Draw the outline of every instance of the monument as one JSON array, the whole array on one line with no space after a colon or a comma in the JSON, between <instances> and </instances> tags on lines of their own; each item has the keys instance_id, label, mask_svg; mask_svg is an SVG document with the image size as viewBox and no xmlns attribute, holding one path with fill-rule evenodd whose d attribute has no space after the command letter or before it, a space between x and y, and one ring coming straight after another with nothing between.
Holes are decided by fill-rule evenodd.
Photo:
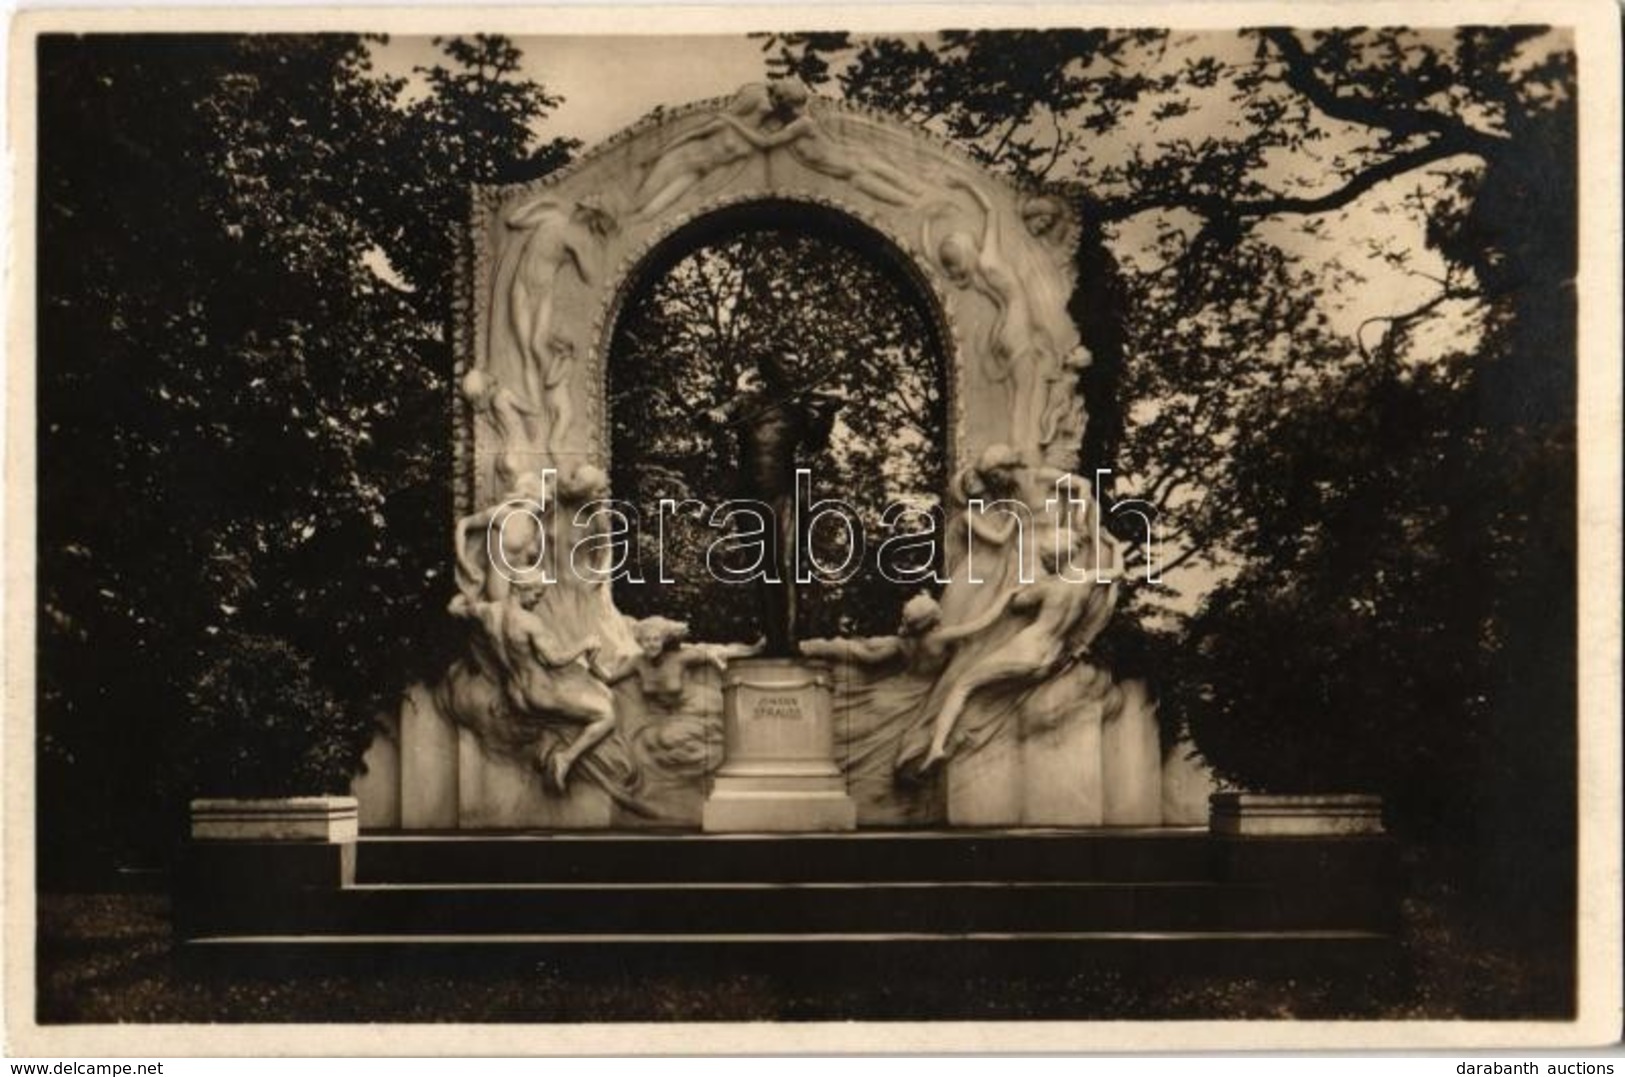
<instances>
[{"instance_id":1,"label":"monument","mask_svg":"<svg viewBox=\"0 0 1625 1077\"><path fill-rule=\"evenodd\" d=\"M1164 808L1163 789L1196 788L1160 750L1153 708L1091 658L1115 602L1118 554L1079 468L1085 413L1077 378L1091 360L1069 311L1077 221L1068 200L996 177L955 147L894 118L814 96L793 78L747 85L731 97L660 112L540 181L477 189L458 323L456 594L449 611L469 627L467 651L438 682L409 691L396 730L376 744L359 789L364 825L374 828L578 828L839 829L857 826L1141 826L1205 819L1205 804ZM800 540L790 507L795 467L823 447L843 405L821 375L828 357L790 355L778 341L759 340L732 397L716 402L706 419L737 436L739 493L765 507L771 581L759 582L760 641L754 645L691 640L682 616L633 619L616 608L612 580L626 534L610 497L605 367L621 313L652 267L746 220L784 220L839 235L895 269L928 313L947 368L945 449L952 478L939 494L946 521L938 585L921 590L893 637L804 640L792 550Z\"/></svg>"},{"instance_id":2,"label":"monument","mask_svg":"<svg viewBox=\"0 0 1625 1077\"><path fill-rule=\"evenodd\" d=\"M1086 416L1076 379L1090 358L1069 313L1076 223L1065 199L1012 186L950 146L896 120L814 97L788 79L654 116L543 180L477 191L458 325L457 510L449 528L456 585L447 610L467 631L462 653L436 681L411 688L349 797L272 804L199 802L181 924L207 953L413 950L519 956L531 968L572 955L696 954L700 969L764 951L800 971L813 944L830 966L916 954L963 971L1056 961L1070 973L1106 963L1366 959L1393 937L1392 849L1369 797L1227 798L1208 816L1210 780L1180 752L1165 753L1145 686L1113 677L1096 650L1115 608L1121 561L1078 460ZM828 632L806 639L794 549L806 538L794 499L796 470L842 437L885 446L884 431L851 428L862 402L831 391L824 374L835 355L791 354L781 340L752 339L707 407L712 452L759 526L758 609L729 641L693 639L685 615L630 617L616 605L615 574L634 535L614 498L606 364L627 301L685 250L763 220L836 234L895 269L926 313L945 362L943 546L890 633Z\"/></svg>"}]
</instances>

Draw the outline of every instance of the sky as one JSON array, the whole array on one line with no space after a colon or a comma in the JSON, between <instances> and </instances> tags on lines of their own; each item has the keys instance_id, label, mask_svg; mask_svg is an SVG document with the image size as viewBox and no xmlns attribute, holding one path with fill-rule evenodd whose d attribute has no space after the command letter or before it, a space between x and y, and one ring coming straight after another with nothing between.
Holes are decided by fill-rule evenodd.
<instances>
[{"instance_id":1,"label":"sky","mask_svg":"<svg viewBox=\"0 0 1625 1077\"><path fill-rule=\"evenodd\" d=\"M524 76L540 82L564 102L537 127L538 140L574 136L588 148L632 124L658 105L670 107L701 99L730 96L740 85L766 77L762 42L739 35L519 35L512 38L521 51ZM1271 239L1315 265L1337 258L1366 277L1361 288L1330 299L1327 312L1335 329L1351 335L1371 318L1417 306L1436 286L1428 277L1442 271L1442 262L1424 246L1421 219L1369 211L1380 201L1397 193L1397 184L1387 184L1332 221L1318 235L1288 234L1284 227ZM1225 94L1217 93L1198 99L1192 111L1181 119L1139 122L1131 115L1115 130L1089 138L1086 151L1097 163L1118 160L1144 145L1149 130L1162 139L1191 137L1244 122ZM1155 59L1168 70L1191 58L1205 55L1226 64L1244 64L1254 45L1227 31L1179 34ZM1282 159L1278 176L1283 190L1309 194L1325 183L1325 160L1353 146L1361 134L1329 122L1316 159ZM396 37L374 51L380 70L423 86L412 69L435 62L440 55L429 37ZM1147 215L1119 226L1115 254L1131 262L1142 256L1155 224ZM1412 252L1416 260L1408 273L1398 273L1363 248L1378 233ZM1448 328L1432 350L1444 351L1460 342ZM1415 187L1414 176L1399 182Z\"/></svg>"},{"instance_id":2,"label":"sky","mask_svg":"<svg viewBox=\"0 0 1625 1077\"><path fill-rule=\"evenodd\" d=\"M760 81L766 73L760 43L739 35L678 38L663 33L657 36L516 36L513 40L523 53L524 75L544 84L548 91L565 99L537 133L544 137L575 136L588 147L630 125L657 105L679 105L696 100L728 95L747 82ZM386 73L410 77L413 67L432 63L439 54L428 37L398 37L373 52L378 65Z\"/></svg>"}]
</instances>

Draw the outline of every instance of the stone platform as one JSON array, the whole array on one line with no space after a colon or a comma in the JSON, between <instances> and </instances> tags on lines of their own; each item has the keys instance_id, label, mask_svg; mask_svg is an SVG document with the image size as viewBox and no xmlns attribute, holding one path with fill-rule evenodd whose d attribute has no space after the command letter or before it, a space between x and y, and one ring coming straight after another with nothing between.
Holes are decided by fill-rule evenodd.
<instances>
[{"instance_id":1,"label":"stone platform","mask_svg":"<svg viewBox=\"0 0 1625 1077\"><path fill-rule=\"evenodd\" d=\"M397 834L363 837L353 845L196 843L177 906L180 934L194 955L227 961L360 960L415 968L419 961L611 960L673 960L711 968L737 961L866 963L921 959L964 966L1075 963L1292 971L1346 960L1379 962L1390 948L1397 909L1393 844L1388 838L1227 838L1197 829L877 832L838 835L566 834Z\"/></svg>"}]
</instances>

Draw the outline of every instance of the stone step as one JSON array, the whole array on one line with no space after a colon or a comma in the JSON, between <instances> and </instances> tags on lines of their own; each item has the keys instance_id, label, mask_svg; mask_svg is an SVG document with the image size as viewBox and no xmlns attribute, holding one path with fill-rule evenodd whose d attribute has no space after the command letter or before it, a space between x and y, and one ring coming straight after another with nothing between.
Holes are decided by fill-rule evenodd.
<instances>
[{"instance_id":1,"label":"stone step","mask_svg":"<svg viewBox=\"0 0 1625 1077\"><path fill-rule=\"evenodd\" d=\"M1393 958L1393 937L1377 932L1342 930L1261 931L862 933L778 933L432 934L376 933L348 935L269 934L195 937L182 949L185 959L240 975L258 970L281 976L304 968L341 968L386 977L398 974L501 975L542 970L574 977L664 975L702 982L743 970L808 990L826 990L841 983L892 981L905 969L911 983L935 976L983 982L1003 976L1090 975L1100 972L1289 976L1374 971Z\"/></svg>"},{"instance_id":2,"label":"stone step","mask_svg":"<svg viewBox=\"0 0 1625 1077\"><path fill-rule=\"evenodd\" d=\"M1387 937L1395 931L1397 907L1394 847L1387 838L1216 838L1201 831L1098 831L928 832L818 836L667 834L394 835L364 837L358 844L194 842L175 911L180 937L533 938L765 939L773 947L801 938L972 938L1038 938L1070 933L1115 946L1142 935L1252 935L1262 932L1358 932Z\"/></svg>"},{"instance_id":3,"label":"stone step","mask_svg":"<svg viewBox=\"0 0 1625 1077\"><path fill-rule=\"evenodd\" d=\"M844 934L1099 931L1235 931L1297 929L1375 930L1383 927L1382 910L1368 901L1315 900L1269 883L1166 882L917 882L801 883L360 884L294 901L217 903L194 922L202 933L423 934L522 934L539 931L562 935L675 934Z\"/></svg>"},{"instance_id":4,"label":"stone step","mask_svg":"<svg viewBox=\"0 0 1625 1077\"><path fill-rule=\"evenodd\" d=\"M1216 878L1218 846L1204 829L862 832L834 835L605 834L421 834L364 835L357 847L356 879L363 883L729 882L914 881L1204 881Z\"/></svg>"}]
</instances>

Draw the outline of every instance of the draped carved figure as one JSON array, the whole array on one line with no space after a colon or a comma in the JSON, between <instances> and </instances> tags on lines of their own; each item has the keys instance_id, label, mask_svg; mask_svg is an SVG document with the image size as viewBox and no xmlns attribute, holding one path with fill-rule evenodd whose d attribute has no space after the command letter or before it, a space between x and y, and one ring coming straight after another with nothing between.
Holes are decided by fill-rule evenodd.
<instances>
[{"instance_id":1,"label":"draped carved figure","mask_svg":"<svg viewBox=\"0 0 1625 1077\"><path fill-rule=\"evenodd\" d=\"M841 666L861 668L859 675L839 674L834 678L838 688L837 708L844 720L837 726L838 750L853 785L881 783L883 788L891 785L892 765L903 739L958 642L985 629L1001 612L997 607L954 627L943 626L940 604L927 594L919 594L906 604L896 636L855 639L822 639L803 641L802 654ZM866 676L870 670L884 670L885 676Z\"/></svg>"},{"instance_id":2,"label":"draped carved figure","mask_svg":"<svg viewBox=\"0 0 1625 1077\"><path fill-rule=\"evenodd\" d=\"M981 294L994 306L995 316L982 344L982 360L989 379L1003 386L1009 402L1012 444L1037 450L1054 438L1052 430L1047 438L1040 422L1051 382L1058 376L1059 361L1052 333L1034 311L1032 290L1005 252L1004 229L996 207L981 190L960 180L950 179L948 185L970 196L981 216L979 234L955 229L934 244L929 217L922 239L952 286Z\"/></svg>"},{"instance_id":3,"label":"draped carved figure","mask_svg":"<svg viewBox=\"0 0 1625 1077\"><path fill-rule=\"evenodd\" d=\"M459 590L448 611L470 625L475 662L454 668L445 690L450 713L502 746L525 745L547 788L563 793L576 766L615 731L614 683L634 673L642 653L631 625L610 603L606 581L573 561L569 553L600 524L591 517L578 523L579 509L607 493L607 479L600 470L584 464L550 491L533 472L523 475L511 494L495 505L459 520L455 535ZM623 796L637 783L621 749L593 767L593 778Z\"/></svg>"},{"instance_id":4,"label":"draped carved figure","mask_svg":"<svg viewBox=\"0 0 1625 1077\"><path fill-rule=\"evenodd\" d=\"M830 178L847 183L872 198L892 206L909 206L919 201L927 189L918 180L906 174L873 150L841 140L807 111L808 92L804 84L794 78L777 81L781 106L788 121L778 136L793 158L809 169Z\"/></svg>"},{"instance_id":5,"label":"draped carved figure","mask_svg":"<svg viewBox=\"0 0 1625 1077\"><path fill-rule=\"evenodd\" d=\"M546 419L541 448L557 459L575 415L572 380L577 347L568 334L557 330L555 316L561 279L568 274L589 287L598 283L606 240L618 233L619 224L598 197L589 196L570 204L546 198L522 205L505 217L504 223L518 238L500 269L497 287L505 291L507 341L511 341L512 361L496 375L516 387L521 401L534 413L539 409Z\"/></svg>"},{"instance_id":6,"label":"draped carved figure","mask_svg":"<svg viewBox=\"0 0 1625 1077\"><path fill-rule=\"evenodd\" d=\"M967 545L949 548L949 576L942 605L955 611L957 622L970 627L921 707L897 754L900 771L929 771L953 754L956 744L972 749L1005 732L1022 716L1023 694L1079 665L1116 605L1118 545L1100 529L1098 511L1081 479L1055 468L1034 464L1006 445L991 446L960 483L969 496L959 511L966 524ZM985 534L998 542L994 549L978 554L977 536ZM1007 517L1001 526L989 529L984 518L993 509ZM1106 584L1099 583L1096 568L1108 568Z\"/></svg>"},{"instance_id":7,"label":"draped carved figure","mask_svg":"<svg viewBox=\"0 0 1625 1077\"><path fill-rule=\"evenodd\" d=\"M790 99L796 96L794 79L747 84L715 116L665 144L648 166L630 201L636 219L656 218L707 180L725 184L739 166L756 155L786 143L785 125L794 115Z\"/></svg>"}]
</instances>

